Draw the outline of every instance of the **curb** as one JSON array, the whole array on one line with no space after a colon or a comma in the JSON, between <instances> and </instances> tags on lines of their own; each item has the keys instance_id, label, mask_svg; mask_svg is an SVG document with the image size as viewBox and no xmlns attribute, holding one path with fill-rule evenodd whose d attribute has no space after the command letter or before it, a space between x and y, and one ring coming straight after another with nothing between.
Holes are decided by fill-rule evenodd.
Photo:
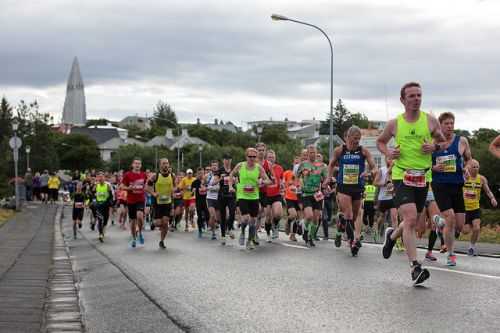
<instances>
[{"instance_id":1,"label":"curb","mask_svg":"<svg viewBox=\"0 0 500 333\"><path fill-rule=\"evenodd\" d=\"M47 333L66 332L85 332L80 309L76 277L74 273L68 247L64 239L61 228L64 206L59 205L54 223L54 237L53 264L50 270L49 277L45 308L45 318L41 332Z\"/></svg>"}]
</instances>

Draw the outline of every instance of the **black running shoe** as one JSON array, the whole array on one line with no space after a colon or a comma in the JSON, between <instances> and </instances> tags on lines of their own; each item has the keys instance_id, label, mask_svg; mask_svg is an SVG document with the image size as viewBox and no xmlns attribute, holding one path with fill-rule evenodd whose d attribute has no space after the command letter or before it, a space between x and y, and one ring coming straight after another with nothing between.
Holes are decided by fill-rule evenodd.
<instances>
[{"instance_id":1,"label":"black running shoe","mask_svg":"<svg viewBox=\"0 0 500 333\"><path fill-rule=\"evenodd\" d=\"M79 223L78 226L79 229L83 228L82 227L82 223Z\"/></svg>"},{"instance_id":2,"label":"black running shoe","mask_svg":"<svg viewBox=\"0 0 500 333\"><path fill-rule=\"evenodd\" d=\"M316 246L315 243L314 243L312 238L311 238L308 243L309 245L309 247L315 247Z\"/></svg>"},{"instance_id":3,"label":"black running shoe","mask_svg":"<svg viewBox=\"0 0 500 333\"><path fill-rule=\"evenodd\" d=\"M430 274L428 270L424 268L424 270L421 266L421 264L417 264L412 267L411 276L415 286L422 283L430 277Z\"/></svg>"},{"instance_id":4,"label":"black running shoe","mask_svg":"<svg viewBox=\"0 0 500 333\"><path fill-rule=\"evenodd\" d=\"M93 232L95 229L95 223L92 223L90 227Z\"/></svg>"},{"instance_id":5,"label":"black running shoe","mask_svg":"<svg viewBox=\"0 0 500 333\"><path fill-rule=\"evenodd\" d=\"M388 227L385 232L385 238L383 246L383 257L386 259L390 258L393 248L396 243L396 241L392 240L390 236L391 236L394 231L394 228L390 227Z\"/></svg>"},{"instance_id":6,"label":"black running shoe","mask_svg":"<svg viewBox=\"0 0 500 333\"><path fill-rule=\"evenodd\" d=\"M304 230L303 234L302 236L305 243L308 244L308 234L307 230Z\"/></svg>"},{"instance_id":7,"label":"black running shoe","mask_svg":"<svg viewBox=\"0 0 500 333\"><path fill-rule=\"evenodd\" d=\"M159 243L159 247L162 249L166 249L166 247L163 241L160 241Z\"/></svg>"},{"instance_id":8,"label":"black running shoe","mask_svg":"<svg viewBox=\"0 0 500 333\"><path fill-rule=\"evenodd\" d=\"M353 257L356 257L358 254L359 250L361 246L361 242L358 240L353 242L352 241L351 248L351 253Z\"/></svg>"},{"instance_id":9,"label":"black running shoe","mask_svg":"<svg viewBox=\"0 0 500 333\"><path fill-rule=\"evenodd\" d=\"M342 238L342 234L341 233L337 233L335 237L334 243L335 245L335 247L339 248L341 245Z\"/></svg>"}]
</instances>

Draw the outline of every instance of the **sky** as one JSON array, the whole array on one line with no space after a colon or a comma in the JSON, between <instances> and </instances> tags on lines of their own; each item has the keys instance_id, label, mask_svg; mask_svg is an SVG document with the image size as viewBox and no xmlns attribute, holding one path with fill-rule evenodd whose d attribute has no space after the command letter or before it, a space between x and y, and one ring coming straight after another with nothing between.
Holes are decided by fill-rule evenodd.
<instances>
[{"instance_id":1,"label":"sky","mask_svg":"<svg viewBox=\"0 0 500 333\"><path fill-rule=\"evenodd\" d=\"M399 96L400 87L407 81L419 81L423 88L423 109L437 115L445 110L456 113L456 128L472 130L482 127L499 129L500 112L500 43L500 1L485 0L395 1L318 0L302 1L287 0L221 1L206 0L118 1L96 0L77 1L57 0L1 0L0 31L0 94L14 104L23 99L27 101L38 100L41 111L50 112L57 120L61 120L67 81L74 56L78 57L85 88L88 118L105 118L119 120L129 115L151 115L155 104L161 99L173 106L180 122L213 122L215 118L245 127L248 121L272 119L326 119L330 101L330 51L326 38L314 28L287 21L272 21L269 15L276 13L319 26L329 35L334 45L334 100L341 98L349 111L363 113L373 120L388 120L402 111Z\"/></svg>"}]
</instances>

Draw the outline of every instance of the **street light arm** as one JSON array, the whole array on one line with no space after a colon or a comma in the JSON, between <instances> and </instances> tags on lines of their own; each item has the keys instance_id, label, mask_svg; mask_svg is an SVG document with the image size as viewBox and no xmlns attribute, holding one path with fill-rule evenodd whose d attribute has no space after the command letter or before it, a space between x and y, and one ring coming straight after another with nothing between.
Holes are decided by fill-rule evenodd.
<instances>
[{"instance_id":1,"label":"street light arm","mask_svg":"<svg viewBox=\"0 0 500 333\"><path fill-rule=\"evenodd\" d=\"M333 59L333 45L330 38L329 37L324 30L317 26L309 23L293 19L287 18L286 20L293 22L311 27L316 29L320 31L325 37L328 40L331 51L331 55Z\"/></svg>"}]
</instances>

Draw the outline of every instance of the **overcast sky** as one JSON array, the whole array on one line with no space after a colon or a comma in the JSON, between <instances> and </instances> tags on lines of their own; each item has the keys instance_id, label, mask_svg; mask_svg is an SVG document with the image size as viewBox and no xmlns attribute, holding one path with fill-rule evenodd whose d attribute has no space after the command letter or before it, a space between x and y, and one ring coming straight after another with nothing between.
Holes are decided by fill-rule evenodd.
<instances>
[{"instance_id":1,"label":"overcast sky","mask_svg":"<svg viewBox=\"0 0 500 333\"><path fill-rule=\"evenodd\" d=\"M423 1L389 1L321 0L299 1L164 0L122 1L90 0L81 1L53 0L34 1L1 0L0 93L14 104L21 99L39 101L42 109L61 119L67 81L74 56L78 57L85 86L88 118L106 117L115 120L134 114L151 115L154 104L160 99L165 100L175 108L181 122L195 122L198 117L205 123L216 118L245 126L246 121L266 119L324 119L329 110L329 49L326 39L315 29L290 22L275 22L269 18L273 12L318 25L330 35L334 44L334 99L342 98L350 111L365 113L370 119L385 120L401 112L399 89L406 81L419 81L423 86L423 109L438 114L444 110L457 113L457 127L473 130L482 127L499 128L500 84L500 1L455 0Z\"/></svg>"}]
</instances>

